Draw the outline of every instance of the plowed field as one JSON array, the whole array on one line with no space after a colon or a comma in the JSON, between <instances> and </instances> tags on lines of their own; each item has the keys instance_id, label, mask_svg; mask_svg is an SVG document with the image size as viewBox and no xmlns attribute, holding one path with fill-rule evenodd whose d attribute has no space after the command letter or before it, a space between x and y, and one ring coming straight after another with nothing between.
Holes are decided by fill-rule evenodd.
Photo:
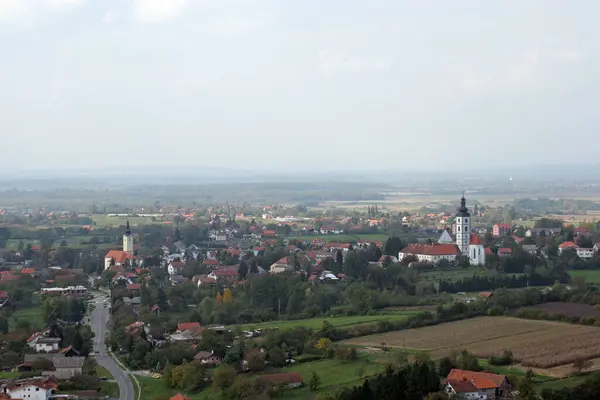
<instances>
[{"instance_id":1,"label":"plowed field","mask_svg":"<svg viewBox=\"0 0 600 400\"><path fill-rule=\"evenodd\" d=\"M577 356L588 359L600 357L600 328L547 321L537 321L506 317L482 317L427 327L367 336L348 340L346 343L367 346L380 346L383 341L389 347L401 348L431 352L434 357L465 349L481 357L488 357L494 354L500 354L505 350L511 350L516 358L525 366L547 368L572 363Z\"/></svg>"}]
</instances>

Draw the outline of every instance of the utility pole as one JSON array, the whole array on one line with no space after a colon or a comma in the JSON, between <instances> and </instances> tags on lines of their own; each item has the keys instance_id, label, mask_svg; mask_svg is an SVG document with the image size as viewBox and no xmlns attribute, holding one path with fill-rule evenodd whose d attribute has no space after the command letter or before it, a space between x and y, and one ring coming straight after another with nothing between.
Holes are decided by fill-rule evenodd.
<instances>
[{"instance_id":1,"label":"utility pole","mask_svg":"<svg viewBox=\"0 0 600 400\"><path fill-rule=\"evenodd\" d=\"M281 320L281 299L282 298L278 297L278 319Z\"/></svg>"}]
</instances>

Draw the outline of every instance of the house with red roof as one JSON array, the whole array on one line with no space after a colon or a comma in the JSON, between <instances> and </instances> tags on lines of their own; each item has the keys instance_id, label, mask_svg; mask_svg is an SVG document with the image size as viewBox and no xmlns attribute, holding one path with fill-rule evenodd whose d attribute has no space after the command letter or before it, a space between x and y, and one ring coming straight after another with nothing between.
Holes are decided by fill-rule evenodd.
<instances>
[{"instance_id":1,"label":"house with red roof","mask_svg":"<svg viewBox=\"0 0 600 400\"><path fill-rule=\"evenodd\" d=\"M558 246L559 250L559 255L562 254L564 250L570 249L574 250L579 258L584 259L591 259L596 251L594 247L590 248L584 248L579 246L575 243L571 241L567 241L562 243Z\"/></svg>"},{"instance_id":2,"label":"house with red roof","mask_svg":"<svg viewBox=\"0 0 600 400\"><path fill-rule=\"evenodd\" d=\"M215 266L217 266L221 263L216 259L207 259L203 261L203 264L206 266L212 267Z\"/></svg>"},{"instance_id":3,"label":"house with red roof","mask_svg":"<svg viewBox=\"0 0 600 400\"><path fill-rule=\"evenodd\" d=\"M211 286L209 285L214 285L217 283L216 279L210 277L205 275L199 275L201 276L194 277L193 282L194 280L199 288L202 285L206 285Z\"/></svg>"},{"instance_id":4,"label":"house with red roof","mask_svg":"<svg viewBox=\"0 0 600 400\"><path fill-rule=\"evenodd\" d=\"M493 226L492 233L494 237L497 237L506 236L510 235L512 229L512 225L510 224L496 224Z\"/></svg>"},{"instance_id":5,"label":"house with red roof","mask_svg":"<svg viewBox=\"0 0 600 400\"><path fill-rule=\"evenodd\" d=\"M482 399L491 400L505 397L511 393L512 388L505 375L500 375L483 372L477 372L465 370L452 369L446 378L442 382L444 386L444 391L450 396L462 395L466 399Z\"/></svg>"},{"instance_id":6,"label":"house with red roof","mask_svg":"<svg viewBox=\"0 0 600 400\"><path fill-rule=\"evenodd\" d=\"M276 237L277 235L276 231L272 230L264 230L262 234L263 237Z\"/></svg>"},{"instance_id":7,"label":"house with red roof","mask_svg":"<svg viewBox=\"0 0 600 400\"><path fill-rule=\"evenodd\" d=\"M262 382L270 386L282 386L289 389L293 388L302 387L303 383L302 375L297 372L287 372L285 373L281 373L261 375L258 379Z\"/></svg>"},{"instance_id":8,"label":"house with red roof","mask_svg":"<svg viewBox=\"0 0 600 400\"><path fill-rule=\"evenodd\" d=\"M170 398L169 400L191 400L191 399L179 393Z\"/></svg>"},{"instance_id":9,"label":"house with red roof","mask_svg":"<svg viewBox=\"0 0 600 400\"><path fill-rule=\"evenodd\" d=\"M132 262L137 258L131 253L120 250L110 250L105 256L105 269L109 269L112 266L127 266L131 262Z\"/></svg>"},{"instance_id":10,"label":"house with red roof","mask_svg":"<svg viewBox=\"0 0 600 400\"><path fill-rule=\"evenodd\" d=\"M213 279L218 283L223 285L231 283L238 277L238 273L237 269L233 270L229 269L223 269L219 270L215 270L211 272L206 276Z\"/></svg>"},{"instance_id":11,"label":"house with red roof","mask_svg":"<svg viewBox=\"0 0 600 400\"><path fill-rule=\"evenodd\" d=\"M436 263L443 259L451 261L455 260L457 256L461 255L459 248L454 244L411 244L399 251L398 258L400 261L406 257L411 255L416 257L419 261L423 262L424 261L432 263Z\"/></svg>"},{"instance_id":12,"label":"house with red roof","mask_svg":"<svg viewBox=\"0 0 600 400\"><path fill-rule=\"evenodd\" d=\"M7 292L3 290L0 290L0 308L7 304L9 299L9 296Z\"/></svg>"},{"instance_id":13,"label":"house with red roof","mask_svg":"<svg viewBox=\"0 0 600 400\"><path fill-rule=\"evenodd\" d=\"M177 275L181 275L181 274L186 266L185 262L179 261L173 261L168 264L167 271L170 276Z\"/></svg>"},{"instance_id":14,"label":"house with red roof","mask_svg":"<svg viewBox=\"0 0 600 400\"><path fill-rule=\"evenodd\" d=\"M126 286L129 291L140 291L141 289L141 284L135 283L131 283L133 284L129 284Z\"/></svg>"},{"instance_id":15,"label":"house with red roof","mask_svg":"<svg viewBox=\"0 0 600 400\"><path fill-rule=\"evenodd\" d=\"M288 257L286 256L277 261L270 266L269 272L272 274L276 274L288 271L293 271L295 268L294 262L292 257Z\"/></svg>"},{"instance_id":16,"label":"house with red roof","mask_svg":"<svg viewBox=\"0 0 600 400\"><path fill-rule=\"evenodd\" d=\"M512 249L510 248L498 248L497 254L499 255L497 256L511 256L512 254Z\"/></svg>"}]
</instances>

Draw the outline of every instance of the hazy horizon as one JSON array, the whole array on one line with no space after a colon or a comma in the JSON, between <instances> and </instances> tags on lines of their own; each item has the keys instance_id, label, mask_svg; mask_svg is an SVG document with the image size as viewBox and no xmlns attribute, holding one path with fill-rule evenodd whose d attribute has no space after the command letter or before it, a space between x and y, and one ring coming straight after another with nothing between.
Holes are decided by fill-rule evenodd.
<instances>
[{"instance_id":1,"label":"hazy horizon","mask_svg":"<svg viewBox=\"0 0 600 400\"><path fill-rule=\"evenodd\" d=\"M63 171L141 168L168 166L179 168L208 168L286 173L348 170L374 172L386 170L462 171L549 165L591 165L594 161L599 80L596 73L599 51L595 20L600 4L588 0L570 4L556 0L506 1L494 3L473 0L439 1L372 0L281 2L273 0L0 0L0 42L5 62L0 65L0 128L3 153L0 178L40 171Z\"/></svg>"}]
</instances>

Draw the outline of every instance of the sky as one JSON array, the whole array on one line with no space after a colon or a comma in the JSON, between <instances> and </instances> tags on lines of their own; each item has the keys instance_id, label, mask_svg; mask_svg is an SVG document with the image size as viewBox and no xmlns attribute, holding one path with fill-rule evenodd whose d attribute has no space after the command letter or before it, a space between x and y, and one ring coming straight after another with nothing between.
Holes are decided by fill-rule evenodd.
<instances>
[{"instance_id":1,"label":"sky","mask_svg":"<svg viewBox=\"0 0 600 400\"><path fill-rule=\"evenodd\" d=\"M93 169L164 166L201 168L208 167L285 171L410 169L459 170L552 164L573 164L596 161L600 98L598 1L529 0L525 1L411 0L0 0L0 169L5 175L15 170Z\"/></svg>"}]
</instances>

